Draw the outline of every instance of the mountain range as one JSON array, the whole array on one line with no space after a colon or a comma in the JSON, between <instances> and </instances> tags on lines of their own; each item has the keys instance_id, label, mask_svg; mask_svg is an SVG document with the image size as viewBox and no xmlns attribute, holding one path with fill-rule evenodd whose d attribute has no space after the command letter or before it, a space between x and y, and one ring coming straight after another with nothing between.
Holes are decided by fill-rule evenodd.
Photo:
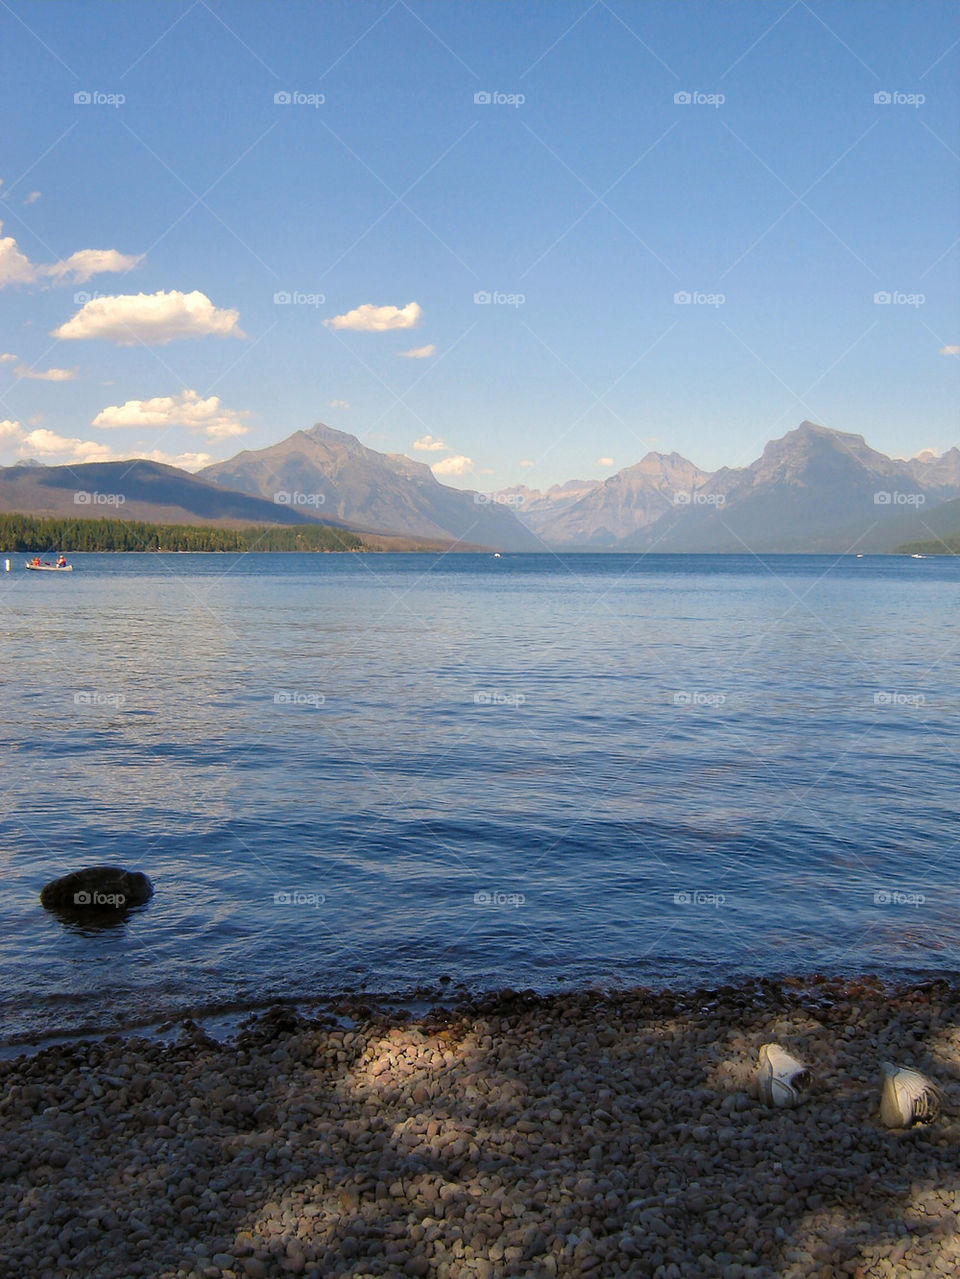
<instances>
[{"instance_id":1,"label":"mountain range","mask_svg":"<svg viewBox=\"0 0 960 1279\"><path fill-rule=\"evenodd\" d=\"M892 459L868 446L861 435L845 433L804 421L800 426L766 445L761 456L747 467L705 472L677 454L652 453L600 483L576 481L542 492L525 488L504 489L499 495L546 544L554 549L685 552L887 551L909 539L929 537L931 528L954 525L954 513L943 505L960 497L960 449L954 447L940 457L929 452L909 460ZM947 518L932 520L939 507ZM960 517L952 531L960 531Z\"/></svg>"},{"instance_id":2,"label":"mountain range","mask_svg":"<svg viewBox=\"0 0 960 1279\"><path fill-rule=\"evenodd\" d=\"M127 517L161 523L245 525L323 523L377 536L385 548L392 536L455 549L699 552L815 552L890 551L907 542L960 536L960 449L955 447L940 456L928 451L908 460L890 458L867 445L863 437L807 422L766 445L760 457L746 467L705 471L676 453L651 453L603 481L574 479L541 492L519 484L490 495L456 489L439 482L428 466L401 455L377 453L349 434L318 424L261 450L246 450L195 475L146 460L49 467L29 463L0 469L0 511L38 515Z\"/></svg>"},{"instance_id":3,"label":"mountain range","mask_svg":"<svg viewBox=\"0 0 960 1279\"><path fill-rule=\"evenodd\" d=\"M301 510L309 501L324 520L345 521L369 531L427 538L443 538L511 550L542 550L539 539L519 521L505 504L490 501L489 496L440 484L428 466L400 454L382 454L363 445L355 437L320 423L265 449L244 451L227 461L211 465L199 473L200 478L251 496L273 500L278 492L288 493Z\"/></svg>"}]
</instances>

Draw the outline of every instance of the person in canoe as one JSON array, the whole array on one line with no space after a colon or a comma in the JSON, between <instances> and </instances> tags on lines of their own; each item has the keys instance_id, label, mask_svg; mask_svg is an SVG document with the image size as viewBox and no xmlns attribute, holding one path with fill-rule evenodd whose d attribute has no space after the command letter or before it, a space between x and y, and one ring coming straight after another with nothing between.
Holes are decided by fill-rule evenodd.
<instances>
[{"instance_id":1,"label":"person in canoe","mask_svg":"<svg viewBox=\"0 0 960 1279\"><path fill-rule=\"evenodd\" d=\"M33 562L34 566L39 567L41 562L39 556L36 556Z\"/></svg>"},{"instance_id":2,"label":"person in canoe","mask_svg":"<svg viewBox=\"0 0 960 1279\"><path fill-rule=\"evenodd\" d=\"M56 566L59 568L67 567L67 562L65 557L63 553L61 553L58 558Z\"/></svg>"}]
</instances>

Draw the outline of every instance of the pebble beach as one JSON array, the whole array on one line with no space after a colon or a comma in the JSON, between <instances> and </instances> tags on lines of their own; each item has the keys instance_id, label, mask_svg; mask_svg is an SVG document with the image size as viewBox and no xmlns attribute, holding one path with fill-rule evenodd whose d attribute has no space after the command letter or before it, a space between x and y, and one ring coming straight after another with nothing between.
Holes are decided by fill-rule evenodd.
<instances>
[{"instance_id":1,"label":"pebble beach","mask_svg":"<svg viewBox=\"0 0 960 1279\"><path fill-rule=\"evenodd\" d=\"M189 1021L172 1043L136 1035L62 1044L0 1063L0 1274L5 1276L191 1279L240 1279L299 1274L315 1279L415 1276L448 1279L647 1276L657 1279L859 1279L960 1274L960 988L944 981L893 989L876 981L815 978L684 992L592 991L545 996L507 991L414 1015L352 998L317 1015L277 1006L222 1043ZM932 1125L889 1131L878 1120L881 1059L923 1069L943 1090L944 1112ZM767 1110L757 1100L754 1078L759 1045L774 1039L811 1065L813 1081L801 1107Z\"/></svg>"}]
</instances>

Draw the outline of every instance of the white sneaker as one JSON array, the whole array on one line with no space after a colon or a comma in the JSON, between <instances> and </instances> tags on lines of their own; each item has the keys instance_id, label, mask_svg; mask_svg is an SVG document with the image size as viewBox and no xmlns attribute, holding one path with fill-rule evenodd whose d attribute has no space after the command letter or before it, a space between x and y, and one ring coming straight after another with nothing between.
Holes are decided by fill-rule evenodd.
<instances>
[{"instance_id":1,"label":"white sneaker","mask_svg":"<svg viewBox=\"0 0 960 1279\"><path fill-rule=\"evenodd\" d=\"M805 1064L792 1056L781 1046L775 1043L761 1045L759 1053L758 1080L758 1090L760 1101L767 1106L783 1108L797 1106L801 1100L801 1093L810 1083L810 1072Z\"/></svg>"},{"instance_id":2,"label":"white sneaker","mask_svg":"<svg viewBox=\"0 0 960 1279\"><path fill-rule=\"evenodd\" d=\"M883 1079L880 1112L881 1121L889 1128L903 1128L934 1121L940 1113L941 1101L940 1091L930 1079L916 1071L886 1062L881 1064Z\"/></svg>"}]
</instances>

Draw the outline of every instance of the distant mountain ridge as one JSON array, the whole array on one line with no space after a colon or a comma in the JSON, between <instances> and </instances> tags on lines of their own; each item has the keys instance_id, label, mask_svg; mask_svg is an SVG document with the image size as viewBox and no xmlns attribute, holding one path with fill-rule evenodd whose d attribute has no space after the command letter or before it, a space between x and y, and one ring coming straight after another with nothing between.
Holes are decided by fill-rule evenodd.
<instances>
[{"instance_id":1,"label":"distant mountain ridge","mask_svg":"<svg viewBox=\"0 0 960 1279\"><path fill-rule=\"evenodd\" d=\"M46 516L86 518L110 517L168 524L197 524L231 527L265 523L290 525L317 523L316 517L261 498L228 490L174 467L142 459L118 462L99 462L60 466L24 464L0 468L0 511ZM341 521L321 521L340 526Z\"/></svg>"},{"instance_id":2,"label":"distant mountain ridge","mask_svg":"<svg viewBox=\"0 0 960 1279\"><path fill-rule=\"evenodd\" d=\"M256 524L326 524L376 536L379 546L398 547L404 538L444 549L707 552L815 552L890 551L904 544L932 540L948 544L960 537L960 448L953 447L939 457L928 452L911 459L893 459L869 446L862 436L806 422L767 445L751 465L708 472L676 453L651 453L603 481L575 479L541 492L521 484L487 495L440 484L429 467L404 455L377 453L349 434L319 424L262 450L246 450L195 475L145 459L58 466L23 463L0 469L0 511L42 516L118 517L154 523L240 527Z\"/></svg>"},{"instance_id":3,"label":"distant mountain ridge","mask_svg":"<svg viewBox=\"0 0 960 1279\"><path fill-rule=\"evenodd\" d=\"M488 495L452 488L439 482L429 467L400 454L384 454L368 448L353 436L321 424L297 432L279 443L259 450L245 450L229 460L212 465L199 472L200 478L249 495L271 499L278 491L318 500L325 517L332 516L368 530L430 538L443 537L505 550L538 550L541 544L506 504L491 501Z\"/></svg>"},{"instance_id":4,"label":"distant mountain ridge","mask_svg":"<svg viewBox=\"0 0 960 1279\"><path fill-rule=\"evenodd\" d=\"M515 509L546 544L556 549L695 552L888 550L907 540L927 536L928 521L937 506L960 497L960 449L954 447L940 457L923 456L905 461L890 458L867 445L863 437L804 421L800 426L766 445L760 457L747 467L705 472L677 454L650 453L639 463L585 489L572 501L552 502L534 490L525 489Z\"/></svg>"}]
</instances>

